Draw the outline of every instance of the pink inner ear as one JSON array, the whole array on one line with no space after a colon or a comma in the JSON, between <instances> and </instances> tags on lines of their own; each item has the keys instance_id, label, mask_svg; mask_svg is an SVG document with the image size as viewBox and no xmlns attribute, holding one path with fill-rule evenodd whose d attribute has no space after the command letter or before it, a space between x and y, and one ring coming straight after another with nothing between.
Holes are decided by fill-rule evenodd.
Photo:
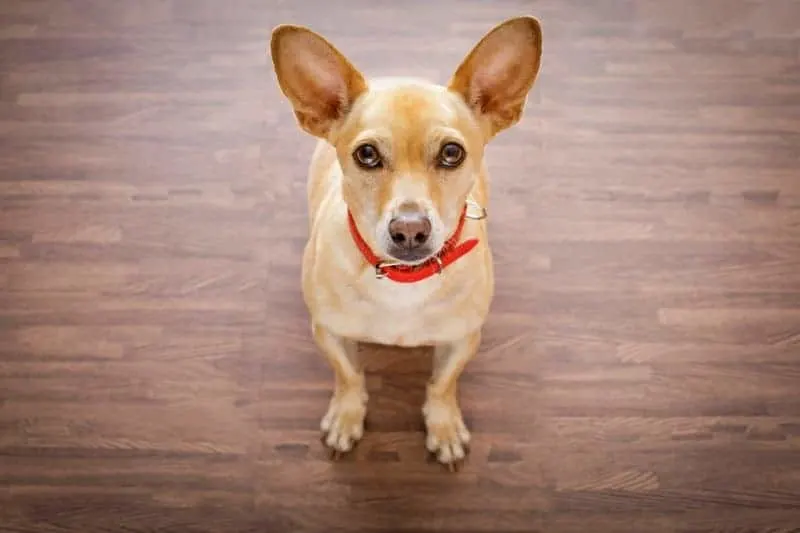
<instances>
[{"instance_id":1,"label":"pink inner ear","mask_svg":"<svg viewBox=\"0 0 800 533\"><path fill-rule=\"evenodd\" d=\"M483 68L478 69L484 71L483 74L487 79L505 78L509 69L513 66L517 57L514 49L509 47L502 47L491 51Z\"/></svg>"},{"instance_id":2,"label":"pink inner ear","mask_svg":"<svg viewBox=\"0 0 800 533\"><path fill-rule=\"evenodd\" d=\"M513 70L514 62L516 55L513 49L496 47L495 49L484 52L481 57L476 58L478 65L472 78L472 89L478 91L481 95L487 91L494 91L497 85L501 84L508 79L509 72Z\"/></svg>"},{"instance_id":3,"label":"pink inner ear","mask_svg":"<svg viewBox=\"0 0 800 533\"><path fill-rule=\"evenodd\" d=\"M519 72L518 54L512 46L502 47L497 46L485 51L475 58L477 65L470 83L471 100L483 111L487 111L487 107L493 102L507 98L517 84L513 83L513 77Z\"/></svg>"},{"instance_id":4,"label":"pink inner ear","mask_svg":"<svg viewBox=\"0 0 800 533\"><path fill-rule=\"evenodd\" d=\"M346 84L339 69L339 65L336 60L324 51L312 47L308 49L303 49L293 60L297 68L302 74L304 90L304 99L309 106L318 107L323 104L328 113L338 113L343 107L347 99L347 93Z\"/></svg>"},{"instance_id":5,"label":"pink inner ear","mask_svg":"<svg viewBox=\"0 0 800 533\"><path fill-rule=\"evenodd\" d=\"M346 100L346 87L344 81L334 72L323 70L319 72L320 92L326 96L326 101L339 107L344 105Z\"/></svg>"}]
</instances>

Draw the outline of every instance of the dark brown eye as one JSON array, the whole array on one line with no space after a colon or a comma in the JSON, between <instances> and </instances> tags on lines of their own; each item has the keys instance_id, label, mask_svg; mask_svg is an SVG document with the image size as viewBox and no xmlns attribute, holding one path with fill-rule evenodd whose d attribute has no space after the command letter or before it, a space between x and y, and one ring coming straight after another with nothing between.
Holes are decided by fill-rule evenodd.
<instances>
[{"instance_id":1,"label":"dark brown eye","mask_svg":"<svg viewBox=\"0 0 800 533\"><path fill-rule=\"evenodd\" d=\"M463 161L466 154L464 149L458 144L450 142L443 145L438 156L438 161L441 166L448 168L457 168Z\"/></svg>"},{"instance_id":2,"label":"dark brown eye","mask_svg":"<svg viewBox=\"0 0 800 533\"><path fill-rule=\"evenodd\" d=\"M358 146L354 152L353 156L356 161L362 168L371 169L382 167L382 159L377 149L372 144L363 144Z\"/></svg>"}]
</instances>

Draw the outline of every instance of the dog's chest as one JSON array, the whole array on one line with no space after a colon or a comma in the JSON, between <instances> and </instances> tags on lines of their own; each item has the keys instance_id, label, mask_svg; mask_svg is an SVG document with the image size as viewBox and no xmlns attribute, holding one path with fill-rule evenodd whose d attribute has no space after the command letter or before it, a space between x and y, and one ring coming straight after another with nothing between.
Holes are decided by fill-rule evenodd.
<instances>
[{"instance_id":1,"label":"dog's chest","mask_svg":"<svg viewBox=\"0 0 800 533\"><path fill-rule=\"evenodd\" d=\"M386 279L380 280L365 280L361 291L342 289L338 295L344 305L326 309L322 314L323 320L330 329L340 335L368 342L401 346L416 346L456 340L467 334L479 321L475 310L464 304L463 299L451 296L443 300L439 294L439 281L434 279L411 284L400 284Z\"/></svg>"}]
</instances>

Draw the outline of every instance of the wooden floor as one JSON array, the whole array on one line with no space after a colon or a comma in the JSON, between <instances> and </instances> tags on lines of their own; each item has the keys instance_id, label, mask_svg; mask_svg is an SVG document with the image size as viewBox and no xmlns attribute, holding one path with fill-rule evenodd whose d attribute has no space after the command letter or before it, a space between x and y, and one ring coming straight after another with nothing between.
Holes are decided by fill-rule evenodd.
<instances>
[{"instance_id":1,"label":"wooden floor","mask_svg":"<svg viewBox=\"0 0 800 533\"><path fill-rule=\"evenodd\" d=\"M336 3L266 0L3 0L0 11L0 532L386 532L391 531L637 533L783 533L800 531L800 0L524 0L356 1ZM460 400L474 440L468 462L454 475L426 457L420 407L430 364L425 353L369 347L369 431L353 455L331 463L319 439L318 426L332 386L332 374L313 344L299 286L300 255L307 229L304 180L313 140L298 130L289 106L279 94L266 52L271 27L283 22L307 24L326 35L370 75L413 74L444 81L475 41L496 22L516 14L536 14L544 28L544 66L521 125L498 138L488 153L493 182L490 227L496 258L497 294L480 353L463 376Z\"/></svg>"}]
</instances>

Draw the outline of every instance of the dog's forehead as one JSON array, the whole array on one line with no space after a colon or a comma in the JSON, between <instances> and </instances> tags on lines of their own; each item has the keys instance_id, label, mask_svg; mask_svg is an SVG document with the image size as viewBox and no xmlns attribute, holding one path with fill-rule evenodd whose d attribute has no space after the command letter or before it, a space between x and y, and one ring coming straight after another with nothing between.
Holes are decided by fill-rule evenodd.
<instances>
[{"instance_id":1,"label":"dog's forehead","mask_svg":"<svg viewBox=\"0 0 800 533\"><path fill-rule=\"evenodd\" d=\"M452 94L444 87L420 80L404 78L390 78L373 81L363 103L359 119L363 126L367 128L391 124L400 130L416 129L416 127L428 128L438 125L455 127L460 120L458 106Z\"/></svg>"}]
</instances>

